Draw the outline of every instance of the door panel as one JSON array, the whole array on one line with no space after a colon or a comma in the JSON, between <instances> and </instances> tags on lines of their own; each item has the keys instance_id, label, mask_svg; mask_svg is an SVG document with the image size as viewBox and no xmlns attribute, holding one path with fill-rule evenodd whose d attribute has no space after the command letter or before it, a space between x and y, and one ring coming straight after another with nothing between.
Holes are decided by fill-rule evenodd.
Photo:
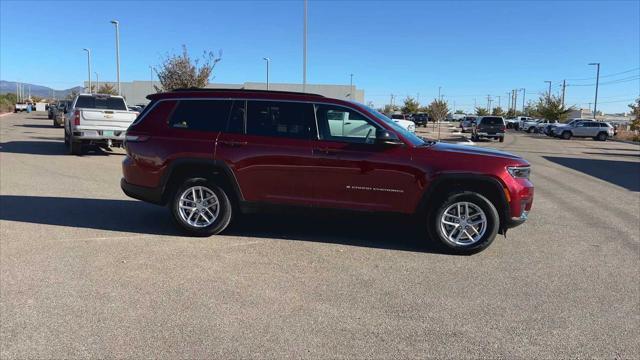
<instances>
[{"instance_id":1,"label":"door panel","mask_svg":"<svg viewBox=\"0 0 640 360\"><path fill-rule=\"evenodd\" d=\"M311 205L312 191L312 184L309 172L309 164L312 160L312 153L310 145L309 134L315 133L315 126L313 120L313 109L311 104L258 101L250 101L246 106L244 101L235 101L229 123L229 131L220 135L216 148L216 159L224 160L231 168L238 182L245 201L305 205ZM238 126L238 122L245 122L243 126Z\"/></svg>"},{"instance_id":2,"label":"door panel","mask_svg":"<svg viewBox=\"0 0 640 360\"><path fill-rule=\"evenodd\" d=\"M355 110L339 106L327 105L316 105L316 116L321 139L312 141L313 159L314 202L317 206L369 210L411 212L419 193L420 172L415 168L408 146L380 144L374 143L376 130L381 127ZM345 126L340 128L334 122L341 118ZM349 125L349 130L345 131Z\"/></svg>"}]
</instances>

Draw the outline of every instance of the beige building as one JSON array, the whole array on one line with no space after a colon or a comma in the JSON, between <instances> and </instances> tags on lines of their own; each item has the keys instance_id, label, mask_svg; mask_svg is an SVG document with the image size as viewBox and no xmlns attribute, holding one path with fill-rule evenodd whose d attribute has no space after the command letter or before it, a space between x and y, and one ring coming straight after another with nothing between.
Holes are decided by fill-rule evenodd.
<instances>
[{"instance_id":1,"label":"beige building","mask_svg":"<svg viewBox=\"0 0 640 360\"><path fill-rule=\"evenodd\" d=\"M358 89L354 84L353 89L348 85L316 84L306 84L306 92L319 94L328 97L346 100L354 100L358 102L364 103L364 90ZM159 86L159 82L143 81L135 81L131 82L121 82L121 92L129 105L141 104L145 104L150 101L145 98L148 94L156 92L153 85ZM211 83L207 85L207 88L251 89L252 90L266 90L266 83L252 82L246 82L243 84L233 84ZM269 83L269 89L272 90L302 92L302 84L274 83ZM112 82L107 82L115 87L117 85ZM87 87L89 83L85 82L84 86ZM104 84L104 82L100 82L98 86Z\"/></svg>"}]
</instances>

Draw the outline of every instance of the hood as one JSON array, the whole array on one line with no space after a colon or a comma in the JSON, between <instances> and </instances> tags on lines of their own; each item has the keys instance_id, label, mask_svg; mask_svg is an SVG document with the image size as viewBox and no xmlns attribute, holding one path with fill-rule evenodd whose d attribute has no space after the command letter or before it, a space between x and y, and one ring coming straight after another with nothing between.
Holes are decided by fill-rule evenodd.
<instances>
[{"instance_id":1,"label":"hood","mask_svg":"<svg viewBox=\"0 0 640 360\"><path fill-rule=\"evenodd\" d=\"M521 157L510 153L491 148L486 148L469 145L463 145L453 144L438 142L430 148L433 150L447 152L451 152L483 156L489 156L506 158L510 159L514 159L523 160Z\"/></svg>"}]
</instances>

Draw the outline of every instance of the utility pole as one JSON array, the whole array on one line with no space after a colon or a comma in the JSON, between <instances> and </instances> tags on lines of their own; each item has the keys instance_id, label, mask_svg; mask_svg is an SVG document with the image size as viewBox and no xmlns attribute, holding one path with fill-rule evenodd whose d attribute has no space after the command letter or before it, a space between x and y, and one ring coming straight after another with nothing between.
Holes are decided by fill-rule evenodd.
<instances>
[{"instance_id":1,"label":"utility pole","mask_svg":"<svg viewBox=\"0 0 640 360\"><path fill-rule=\"evenodd\" d=\"M120 42L119 37L120 39L119 30L119 21L115 20L111 20L111 23L115 25L116 35L116 67L117 87L118 95L121 95L120 74Z\"/></svg>"},{"instance_id":2,"label":"utility pole","mask_svg":"<svg viewBox=\"0 0 640 360\"><path fill-rule=\"evenodd\" d=\"M548 87L548 92L547 96L549 102L551 98L551 89L552 81L544 81L544 82L549 84Z\"/></svg>"},{"instance_id":3,"label":"utility pole","mask_svg":"<svg viewBox=\"0 0 640 360\"><path fill-rule=\"evenodd\" d=\"M269 90L269 67L271 59L268 57L263 57L263 61L264 59L266 63L266 90Z\"/></svg>"},{"instance_id":4,"label":"utility pole","mask_svg":"<svg viewBox=\"0 0 640 360\"><path fill-rule=\"evenodd\" d=\"M517 111L517 104L518 90L516 89L513 90L514 95L514 99L513 104L514 113L518 112Z\"/></svg>"},{"instance_id":5,"label":"utility pole","mask_svg":"<svg viewBox=\"0 0 640 360\"><path fill-rule=\"evenodd\" d=\"M393 111L394 95L395 94L390 94L390 110Z\"/></svg>"},{"instance_id":6,"label":"utility pole","mask_svg":"<svg viewBox=\"0 0 640 360\"><path fill-rule=\"evenodd\" d=\"M487 95L487 110L490 114L491 110L491 96L489 95Z\"/></svg>"},{"instance_id":7,"label":"utility pole","mask_svg":"<svg viewBox=\"0 0 640 360\"><path fill-rule=\"evenodd\" d=\"M94 72L96 79L96 83L95 87L96 89L96 93L98 93L99 87L99 80L98 73L96 72Z\"/></svg>"},{"instance_id":8,"label":"utility pole","mask_svg":"<svg viewBox=\"0 0 640 360\"><path fill-rule=\"evenodd\" d=\"M306 92L307 74L307 29L308 5L308 1L304 0L304 14L303 37L303 92Z\"/></svg>"},{"instance_id":9,"label":"utility pole","mask_svg":"<svg viewBox=\"0 0 640 360\"><path fill-rule=\"evenodd\" d=\"M589 65L596 65L597 67L596 87L595 94L594 105L593 116L594 120L596 119L597 105L598 90L599 84L599 77L600 63L589 63Z\"/></svg>"},{"instance_id":10,"label":"utility pole","mask_svg":"<svg viewBox=\"0 0 640 360\"><path fill-rule=\"evenodd\" d=\"M498 99L498 107L501 107L501 96L498 95L497 97Z\"/></svg>"},{"instance_id":11,"label":"utility pole","mask_svg":"<svg viewBox=\"0 0 640 360\"><path fill-rule=\"evenodd\" d=\"M522 111L524 114L525 110L525 101L526 89L524 88L519 89L523 91L522 106Z\"/></svg>"},{"instance_id":12,"label":"utility pole","mask_svg":"<svg viewBox=\"0 0 640 360\"><path fill-rule=\"evenodd\" d=\"M562 105L564 108L565 102L565 96L566 84L566 80L563 80L562 89L562 98L561 96L562 101Z\"/></svg>"},{"instance_id":13,"label":"utility pole","mask_svg":"<svg viewBox=\"0 0 640 360\"><path fill-rule=\"evenodd\" d=\"M19 84L20 83L16 82L16 102L20 103L19 92Z\"/></svg>"},{"instance_id":14,"label":"utility pole","mask_svg":"<svg viewBox=\"0 0 640 360\"><path fill-rule=\"evenodd\" d=\"M28 99L31 100L31 86L30 84L28 88L29 90L28 96L29 94Z\"/></svg>"},{"instance_id":15,"label":"utility pole","mask_svg":"<svg viewBox=\"0 0 640 360\"><path fill-rule=\"evenodd\" d=\"M509 99L508 104L508 111L512 110L511 109L512 104L511 101L513 100L512 97L512 93L507 92L505 93L508 99Z\"/></svg>"}]
</instances>

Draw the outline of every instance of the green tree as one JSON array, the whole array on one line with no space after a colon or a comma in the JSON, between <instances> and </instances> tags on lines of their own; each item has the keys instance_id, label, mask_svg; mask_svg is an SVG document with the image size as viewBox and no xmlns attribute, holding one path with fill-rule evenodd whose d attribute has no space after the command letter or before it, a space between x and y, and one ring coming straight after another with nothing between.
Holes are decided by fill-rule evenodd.
<instances>
[{"instance_id":1,"label":"green tree","mask_svg":"<svg viewBox=\"0 0 640 360\"><path fill-rule=\"evenodd\" d=\"M72 90L66 97L67 99L72 100L79 94L77 90Z\"/></svg>"},{"instance_id":2,"label":"green tree","mask_svg":"<svg viewBox=\"0 0 640 360\"><path fill-rule=\"evenodd\" d=\"M565 121L570 113L574 110L572 107L567 108L562 104L562 100L559 96L553 95L549 96L545 95L541 95L538 100L536 104L535 111L536 115L545 119L550 120L557 120L561 122Z\"/></svg>"},{"instance_id":3,"label":"green tree","mask_svg":"<svg viewBox=\"0 0 640 360\"><path fill-rule=\"evenodd\" d=\"M640 97L638 97L635 101L634 103L628 105L631 110L631 113L633 117L634 115L634 119L631 123L631 130L640 130Z\"/></svg>"},{"instance_id":4,"label":"green tree","mask_svg":"<svg viewBox=\"0 0 640 360\"><path fill-rule=\"evenodd\" d=\"M114 86L114 85L107 83L103 83L98 89L97 93L101 94L116 95L117 95L117 91Z\"/></svg>"},{"instance_id":5,"label":"green tree","mask_svg":"<svg viewBox=\"0 0 640 360\"><path fill-rule=\"evenodd\" d=\"M435 99L428 105L426 113L436 122L440 122L444 120L449 112L447 101Z\"/></svg>"},{"instance_id":6,"label":"green tree","mask_svg":"<svg viewBox=\"0 0 640 360\"><path fill-rule=\"evenodd\" d=\"M505 114L502 108L498 106L492 109L492 115L497 116L504 116Z\"/></svg>"},{"instance_id":7,"label":"green tree","mask_svg":"<svg viewBox=\"0 0 640 360\"><path fill-rule=\"evenodd\" d=\"M199 66L199 59L194 60L188 55L187 47L183 45L183 50L181 55L168 55L163 61L158 70L154 69L159 79L160 86L154 86L157 92L165 91L169 91L180 88L204 88L208 83L210 77L212 76L214 67L221 59L221 50L216 57L211 51L207 52L205 51L202 57L202 64Z\"/></svg>"},{"instance_id":8,"label":"green tree","mask_svg":"<svg viewBox=\"0 0 640 360\"><path fill-rule=\"evenodd\" d=\"M399 107L396 105L392 105L388 104L384 106L382 113L385 114L389 114L394 112L399 111Z\"/></svg>"},{"instance_id":9,"label":"green tree","mask_svg":"<svg viewBox=\"0 0 640 360\"><path fill-rule=\"evenodd\" d=\"M402 113L407 114L412 114L418 112L419 108L420 107L418 102L413 97L407 96L404 101L404 104L401 109Z\"/></svg>"},{"instance_id":10,"label":"green tree","mask_svg":"<svg viewBox=\"0 0 640 360\"><path fill-rule=\"evenodd\" d=\"M457 110L456 109L455 114L460 114L464 115L466 113L462 110Z\"/></svg>"},{"instance_id":11,"label":"green tree","mask_svg":"<svg viewBox=\"0 0 640 360\"><path fill-rule=\"evenodd\" d=\"M476 107L475 110L476 115L480 116L484 116L489 115L489 113L487 109L482 107Z\"/></svg>"}]
</instances>

